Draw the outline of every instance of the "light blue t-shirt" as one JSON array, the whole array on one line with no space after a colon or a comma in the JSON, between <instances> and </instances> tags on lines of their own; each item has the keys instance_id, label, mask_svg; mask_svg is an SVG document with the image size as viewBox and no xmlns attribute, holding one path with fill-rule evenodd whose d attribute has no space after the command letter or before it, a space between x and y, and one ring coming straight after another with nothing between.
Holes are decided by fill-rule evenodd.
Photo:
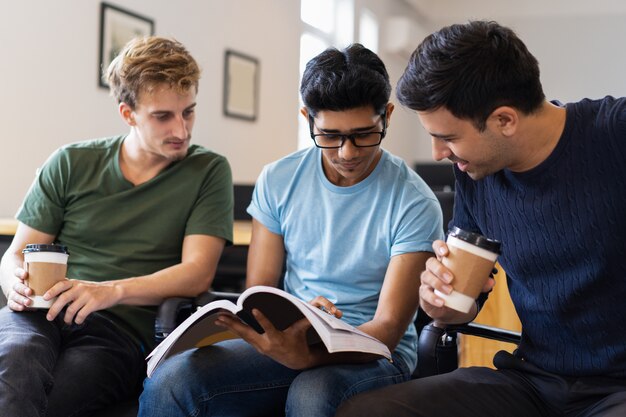
<instances>
[{"instance_id":1,"label":"light blue t-shirt","mask_svg":"<svg viewBox=\"0 0 626 417\"><path fill-rule=\"evenodd\" d=\"M320 148L312 147L294 153L265 167L257 181L248 213L275 234L283 236L286 254L285 290L307 302L319 295L324 296L342 310L344 320L355 327L373 319L387 268L392 256L412 252L432 252L432 241L443 238L442 213L438 201L424 181L400 159L384 150L375 170L365 179L356 185L345 187L336 186L327 179L322 168ZM416 367L416 328L411 324L396 349L411 370ZM416 287L419 282L416 272Z\"/></svg>"}]
</instances>

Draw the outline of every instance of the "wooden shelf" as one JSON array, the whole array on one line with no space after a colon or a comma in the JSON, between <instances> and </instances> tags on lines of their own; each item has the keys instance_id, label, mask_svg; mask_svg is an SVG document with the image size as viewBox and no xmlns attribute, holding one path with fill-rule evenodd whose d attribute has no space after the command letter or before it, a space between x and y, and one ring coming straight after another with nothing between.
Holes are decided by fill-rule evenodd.
<instances>
[{"instance_id":1,"label":"wooden shelf","mask_svg":"<svg viewBox=\"0 0 626 417\"><path fill-rule=\"evenodd\" d=\"M249 245L251 237L252 225L252 221L242 220L234 221L233 240L235 245ZM14 219L6 218L0 218L0 235L14 236L17 227L18 221Z\"/></svg>"},{"instance_id":2,"label":"wooden shelf","mask_svg":"<svg viewBox=\"0 0 626 417\"><path fill-rule=\"evenodd\" d=\"M233 237L233 245L248 245L250 244L252 229L252 222L245 220L234 220Z\"/></svg>"},{"instance_id":3,"label":"wooden shelf","mask_svg":"<svg viewBox=\"0 0 626 417\"><path fill-rule=\"evenodd\" d=\"M7 235L12 236L15 234L18 222L17 220L9 218L0 218L0 235Z\"/></svg>"}]
</instances>

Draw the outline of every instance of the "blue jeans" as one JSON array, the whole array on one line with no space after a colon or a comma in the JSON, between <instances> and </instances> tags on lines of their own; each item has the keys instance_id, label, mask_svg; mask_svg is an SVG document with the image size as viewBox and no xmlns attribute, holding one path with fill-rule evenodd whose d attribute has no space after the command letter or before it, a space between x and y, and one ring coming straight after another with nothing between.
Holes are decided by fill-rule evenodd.
<instances>
[{"instance_id":1,"label":"blue jeans","mask_svg":"<svg viewBox=\"0 0 626 417\"><path fill-rule=\"evenodd\" d=\"M0 409L5 416L35 417L66 417L89 416L97 410L136 394L145 374L144 354L134 341L107 317L99 313L92 313L82 325L65 325L62 320L63 312L52 322L47 321L44 311L14 312L6 307L0 309Z\"/></svg>"},{"instance_id":2,"label":"blue jeans","mask_svg":"<svg viewBox=\"0 0 626 417\"><path fill-rule=\"evenodd\" d=\"M341 402L358 393L408 380L411 373L399 355L394 355L392 363L385 359L359 364L345 364L324 366L301 371L292 370L259 353L250 345L240 339L222 342L212 346L187 351L172 357L160 365L152 376L144 381L144 390L140 400L139 417L210 416L239 416L282 415L304 417L311 416L320 417L333 415Z\"/></svg>"}]
</instances>

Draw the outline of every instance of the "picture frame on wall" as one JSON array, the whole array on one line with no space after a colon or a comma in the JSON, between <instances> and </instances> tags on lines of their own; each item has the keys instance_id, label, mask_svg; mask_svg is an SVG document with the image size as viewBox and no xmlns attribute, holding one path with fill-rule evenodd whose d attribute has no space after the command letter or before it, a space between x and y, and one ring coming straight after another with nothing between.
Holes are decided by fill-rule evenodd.
<instances>
[{"instance_id":1,"label":"picture frame on wall","mask_svg":"<svg viewBox=\"0 0 626 417\"><path fill-rule=\"evenodd\" d=\"M225 50L223 113L227 116L251 121L255 121L258 115L259 72L260 71L258 59L232 50Z\"/></svg>"},{"instance_id":2,"label":"picture frame on wall","mask_svg":"<svg viewBox=\"0 0 626 417\"><path fill-rule=\"evenodd\" d=\"M108 89L109 86L103 74L106 70L111 62L118 54L127 42L136 37L154 35L155 31L155 27L154 20L136 13L119 7L110 3L102 2L100 12L100 55L98 70L98 78L100 87Z\"/></svg>"}]
</instances>

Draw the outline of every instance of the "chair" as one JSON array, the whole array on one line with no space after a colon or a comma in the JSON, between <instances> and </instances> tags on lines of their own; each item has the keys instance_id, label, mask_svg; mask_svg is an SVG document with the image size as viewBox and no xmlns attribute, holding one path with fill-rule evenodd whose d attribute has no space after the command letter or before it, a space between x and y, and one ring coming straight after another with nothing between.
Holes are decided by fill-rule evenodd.
<instances>
[{"instance_id":1,"label":"chair","mask_svg":"<svg viewBox=\"0 0 626 417\"><path fill-rule=\"evenodd\" d=\"M252 199L252 195L254 190L255 184L234 184L233 188L234 194L234 220L252 220L252 217L248 214L246 210Z\"/></svg>"},{"instance_id":2,"label":"chair","mask_svg":"<svg viewBox=\"0 0 626 417\"><path fill-rule=\"evenodd\" d=\"M213 287L221 291L236 292L241 290L245 284L246 266L248 249L247 245L234 244L224 248L218 264L215 276L213 282ZM234 221L252 221L251 217L246 211L247 207L251 201L254 188L254 184L234 184Z\"/></svg>"},{"instance_id":3,"label":"chair","mask_svg":"<svg viewBox=\"0 0 626 417\"><path fill-rule=\"evenodd\" d=\"M458 349L457 344L458 338L458 334L464 334L470 336L476 336L493 340L511 343L518 345L521 340L521 333L517 332L476 323L469 323L461 325L450 325L445 328L435 326L432 322L422 328L418 342L418 365L413 374L413 378L425 377L450 372L458 367Z\"/></svg>"},{"instance_id":4,"label":"chair","mask_svg":"<svg viewBox=\"0 0 626 417\"><path fill-rule=\"evenodd\" d=\"M443 218L443 225L445 231L448 227L453 215L454 198L455 194L454 191L433 191L440 204L442 210Z\"/></svg>"},{"instance_id":5,"label":"chair","mask_svg":"<svg viewBox=\"0 0 626 417\"><path fill-rule=\"evenodd\" d=\"M419 162L414 164L413 169L430 187L434 191L453 191L455 188L455 179L453 167L453 164L447 163Z\"/></svg>"}]
</instances>

